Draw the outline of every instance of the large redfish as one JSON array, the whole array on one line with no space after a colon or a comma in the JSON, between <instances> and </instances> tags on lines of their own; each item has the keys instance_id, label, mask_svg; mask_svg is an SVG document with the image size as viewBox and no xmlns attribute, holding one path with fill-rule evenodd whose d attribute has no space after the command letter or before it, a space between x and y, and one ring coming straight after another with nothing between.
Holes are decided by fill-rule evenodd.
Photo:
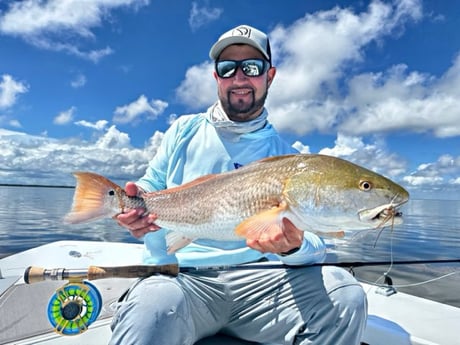
<instances>
[{"instance_id":1,"label":"large redfish","mask_svg":"<svg viewBox=\"0 0 460 345\"><path fill-rule=\"evenodd\" d=\"M102 176L87 172L76 172L77 184L72 209L65 219L68 223L79 223L102 217L110 217L137 207L142 207L157 216L156 224L169 230L166 239L170 251L174 251L198 238L221 240L234 240L244 238L257 238L271 227L283 227L283 217L287 218L299 229L323 234L347 230L360 230L380 227L386 223L401 224L401 213L396 209L409 200L409 193L402 187L381 175L342 159L330 156L310 154L296 154L266 158L230 172L204 176L180 186L156 192L146 193L138 197L128 197L122 188Z\"/></svg>"}]
</instances>

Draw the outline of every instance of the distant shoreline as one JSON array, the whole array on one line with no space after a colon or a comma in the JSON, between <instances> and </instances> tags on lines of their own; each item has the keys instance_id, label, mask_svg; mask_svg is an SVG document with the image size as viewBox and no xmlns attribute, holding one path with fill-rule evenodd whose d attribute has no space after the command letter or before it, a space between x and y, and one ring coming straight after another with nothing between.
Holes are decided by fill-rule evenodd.
<instances>
[{"instance_id":1,"label":"distant shoreline","mask_svg":"<svg viewBox=\"0 0 460 345\"><path fill-rule=\"evenodd\" d=\"M75 186L56 185L48 185L30 184L10 184L0 183L0 187L34 187L53 188L75 188Z\"/></svg>"}]
</instances>

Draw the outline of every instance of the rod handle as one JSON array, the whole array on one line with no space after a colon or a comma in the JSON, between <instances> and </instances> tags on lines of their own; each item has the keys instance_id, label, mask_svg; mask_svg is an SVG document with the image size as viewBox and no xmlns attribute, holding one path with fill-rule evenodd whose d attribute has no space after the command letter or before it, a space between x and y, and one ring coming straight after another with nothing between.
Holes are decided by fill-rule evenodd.
<instances>
[{"instance_id":1,"label":"rod handle","mask_svg":"<svg viewBox=\"0 0 460 345\"><path fill-rule=\"evenodd\" d=\"M179 272L179 266L176 264L169 264L165 265L143 265L121 266L106 267L94 266L89 266L88 270L87 279L92 280L108 278L144 278L152 275L157 273L174 276L177 276Z\"/></svg>"},{"instance_id":2,"label":"rod handle","mask_svg":"<svg viewBox=\"0 0 460 345\"><path fill-rule=\"evenodd\" d=\"M174 276L177 276L179 272L179 266L176 264L169 264L165 265L143 265L121 266L106 267L96 266L90 266L86 269L73 269L57 268L49 269L33 266L29 266L24 273L24 280L26 284L31 284L48 280L71 280L75 281L87 279L88 280L93 280L111 278L144 278L157 273Z\"/></svg>"}]
</instances>

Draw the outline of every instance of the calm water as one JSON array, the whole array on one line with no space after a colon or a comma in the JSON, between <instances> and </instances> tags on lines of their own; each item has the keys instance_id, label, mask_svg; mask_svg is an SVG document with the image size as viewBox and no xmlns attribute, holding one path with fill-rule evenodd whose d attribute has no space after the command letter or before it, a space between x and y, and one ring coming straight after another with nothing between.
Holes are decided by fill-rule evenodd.
<instances>
[{"instance_id":1,"label":"calm water","mask_svg":"<svg viewBox=\"0 0 460 345\"><path fill-rule=\"evenodd\" d=\"M412 200L403 208L404 224L399 226L392 232L388 229L383 230L376 244L377 231L368 231L353 235L345 240L329 240L329 261L365 261L416 260L460 259L460 200ZM70 208L74 190L69 188L17 187L0 187L0 258L40 245L59 240L86 240L138 242L128 232L109 219L82 225L67 225L62 223L61 219ZM399 290L454 305L460 307L460 297L458 293L460 285L460 263L444 264L393 266L389 273L395 285L400 286ZM355 268L354 272L359 279L373 282L377 281L381 282L382 274L388 270L389 266L384 266ZM422 283L429 280L435 280L428 283ZM448 277L437 279L445 275Z\"/></svg>"}]
</instances>

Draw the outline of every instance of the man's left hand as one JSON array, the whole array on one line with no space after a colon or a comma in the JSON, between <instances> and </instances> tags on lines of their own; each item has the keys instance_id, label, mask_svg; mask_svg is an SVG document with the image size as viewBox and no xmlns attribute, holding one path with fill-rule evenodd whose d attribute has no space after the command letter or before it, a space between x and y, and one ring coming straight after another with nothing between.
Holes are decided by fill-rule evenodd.
<instances>
[{"instance_id":1,"label":"man's left hand","mask_svg":"<svg viewBox=\"0 0 460 345\"><path fill-rule=\"evenodd\" d=\"M280 254L288 252L296 248L300 248L302 244L304 236L304 232L295 227L293 223L286 218L283 218L283 227L273 227L268 231L264 232L259 238L253 239L247 239L246 243L250 247L263 253L267 252Z\"/></svg>"}]
</instances>

